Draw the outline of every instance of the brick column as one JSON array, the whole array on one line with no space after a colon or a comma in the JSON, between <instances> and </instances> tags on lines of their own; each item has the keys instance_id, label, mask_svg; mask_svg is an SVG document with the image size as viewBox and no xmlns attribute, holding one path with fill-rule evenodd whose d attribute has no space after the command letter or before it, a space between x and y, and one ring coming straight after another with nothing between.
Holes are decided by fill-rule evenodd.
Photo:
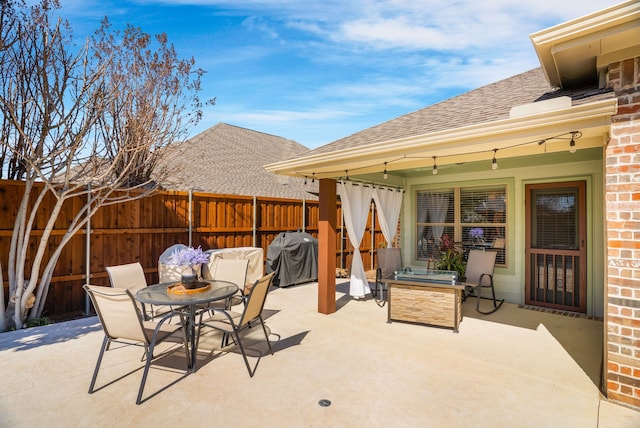
<instances>
[{"instance_id":1,"label":"brick column","mask_svg":"<svg viewBox=\"0 0 640 428\"><path fill-rule=\"evenodd\" d=\"M608 65L608 86L613 88L618 99L618 112L612 119L611 136L606 152L606 189L607 265L607 305L605 331L607 366L605 370L606 392L610 400L640 409L640 57Z\"/></svg>"}]
</instances>

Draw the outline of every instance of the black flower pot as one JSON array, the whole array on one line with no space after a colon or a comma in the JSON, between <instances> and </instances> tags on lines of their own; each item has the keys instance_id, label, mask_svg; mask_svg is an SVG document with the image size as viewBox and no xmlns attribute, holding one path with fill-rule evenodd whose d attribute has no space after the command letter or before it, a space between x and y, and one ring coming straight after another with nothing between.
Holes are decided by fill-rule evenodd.
<instances>
[{"instance_id":1,"label":"black flower pot","mask_svg":"<svg viewBox=\"0 0 640 428\"><path fill-rule=\"evenodd\" d=\"M188 274L182 274L181 277L181 281L184 287L188 289L192 289L196 287L197 283L197 275L194 273L190 273Z\"/></svg>"}]
</instances>

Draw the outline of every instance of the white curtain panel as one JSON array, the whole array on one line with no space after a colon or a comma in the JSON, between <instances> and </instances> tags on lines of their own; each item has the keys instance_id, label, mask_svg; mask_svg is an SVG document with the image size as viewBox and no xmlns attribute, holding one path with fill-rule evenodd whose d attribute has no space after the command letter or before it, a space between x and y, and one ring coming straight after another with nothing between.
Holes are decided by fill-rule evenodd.
<instances>
[{"instance_id":1,"label":"white curtain panel","mask_svg":"<svg viewBox=\"0 0 640 428\"><path fill-rule=\"evenodd\" d=\"M433 193L429 195L428 209L432 222L443 223L446 217L449 201L449 195ZM442 236L444 229L444 225L434 225L432 229L435 241L439 245L441 236Z\"/></svg>"},{"instance_id":2,"label":"white curtain panel","mask_svg":"<svg viewBox=\"0 0 640 428\"><path fill-rule=\"evenodd\" d=\"M403 192L397 189L391 189L379 187L373 188L373 196L376 206L380 227L387 244L387 248L391 247L396 234L398 221L402 204Z\"/></svg>"},{"instance_id":3,"label":"white curtain panel","mask_svg":"<svg viewBox=\"0 0 640 428\"><path fill-rule=\"evenodd\" d=\"M354 297L361 298L371 291L370 290L363 264L359 250L360 243L364 234L372 197L372 190L370 186L359 185L354 183L340 181L338 185L339 194L341 198L344 221L348 234L350 242L354 248L351 268L350 273L350 295Z\"/></svg>"}]
</instances>

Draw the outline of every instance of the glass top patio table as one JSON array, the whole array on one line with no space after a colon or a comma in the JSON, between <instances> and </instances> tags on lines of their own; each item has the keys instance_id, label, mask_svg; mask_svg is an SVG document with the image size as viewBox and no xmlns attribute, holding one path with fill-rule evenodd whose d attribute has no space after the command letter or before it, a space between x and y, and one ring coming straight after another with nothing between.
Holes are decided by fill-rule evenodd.
<instances>
[{"instance_id":1,"label":"glass top patio table","mask_svg":"<svg viewBox=\"0 0 640 428\"><path fill-rule=\"evenodd\" d=\"M176 282L170 282L151 285L139 290L136 295L137 300L145 304L160 305L173 305L177 306L188 305L198 305L226 299L235 294L238 290L238 286L230 282L217 280L200 280L200 282L206 282L210 284L210 289L202 292L187 294L172 294L168 292L168 287Z\"/></svg>"},{"instance_id":2,"label":"glass top patio table","mask_svg":"<svg viewBox=\"0 0 640 428\"><path fill-rule=\"evenodd\" d=\"M166 305L178 307L180 311L187 315L187 320L185 328L190 347L190 370L195 372L197 349L196 326L196 313L199 307L212 302L224 300L236 294L239 290L238 286L230 282L217 280L201 280L198 282L206 282L211 286L208 290L200 292L188 294L173 294L168 292L168 287L175 284L175 282L160 283L148 286L138 291L136 295L137 300L145 304L158 305Z\"/></svg>"},{"instance_id":3,"label":"glass top patio table","mask_svg":"<svg viewBox=\"0 0 640 428\"><path fill-rule=\"evenodd\" d=\"M394 280L400 280L424 282L439 284L443 284L456 285L458 282L458 274L454 271L449 271L425 269L413 269L407 268L401 271L394 271Z\"/></svg>"}]
</instances>

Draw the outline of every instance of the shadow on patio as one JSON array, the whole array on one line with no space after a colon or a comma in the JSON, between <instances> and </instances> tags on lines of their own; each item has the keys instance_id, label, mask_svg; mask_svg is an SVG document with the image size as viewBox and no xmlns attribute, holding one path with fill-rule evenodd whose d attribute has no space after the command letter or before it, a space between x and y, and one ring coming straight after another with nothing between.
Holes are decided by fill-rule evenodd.
<instances>
[{"instance_id":1,"label":"shadow on patio","mask_svg":"<svg viewBox=\"0 0 640 428\"><path fill-rule=\"evenodd\" d=\"M599 389L602 385L603 339L603 322L576 314L547 311L537 308L530 308L506 303L499 311L489 315L482 315L474 310L475 300L471 299L463 303L463 313L465 317L473 318L533 330L543 328L547 330L589 377Z\"/></svg>"},{"instance_id":2,"label":"shadow on patio","mask_svg":"<svg viewBox=\"0 0 640 428\"><path fill-rule=\"evenodd\" d=\"M577 338L576 330L597 331L599 322L531 311L506 304L494 316L482 318L465 306L460 332L397 322L387 323L387 307L380 308L372 300L354 300L344 294L347 286L340 284L336 295L339 310L330 316L317 313L317 283L272 289L265 304L275 355L262 355L255 376L250 379L240 353L210 353L202 345L197 371L189 375L158 365L150 370L143 404L135 406L135 397L140 380L140 350L124 348L107 352L98 382L105 387L90 396L87 390L103 336L96 317L0 335L1 376L3 387L0 391L0 426L20 427L54 425L62 427L133 425L192 425L205 421L216 426L416 426L445 427L487 426L496 427L535 427L562 424L569 427L640 427L640 413L603 400L587 369L572 354L564 338ZM593 345L592 354L600 354L602 345ZM589 340L580 345L589 350ZM251 364L256 364L258 358L250 357Z\"/></svg>"}]
</instances>

